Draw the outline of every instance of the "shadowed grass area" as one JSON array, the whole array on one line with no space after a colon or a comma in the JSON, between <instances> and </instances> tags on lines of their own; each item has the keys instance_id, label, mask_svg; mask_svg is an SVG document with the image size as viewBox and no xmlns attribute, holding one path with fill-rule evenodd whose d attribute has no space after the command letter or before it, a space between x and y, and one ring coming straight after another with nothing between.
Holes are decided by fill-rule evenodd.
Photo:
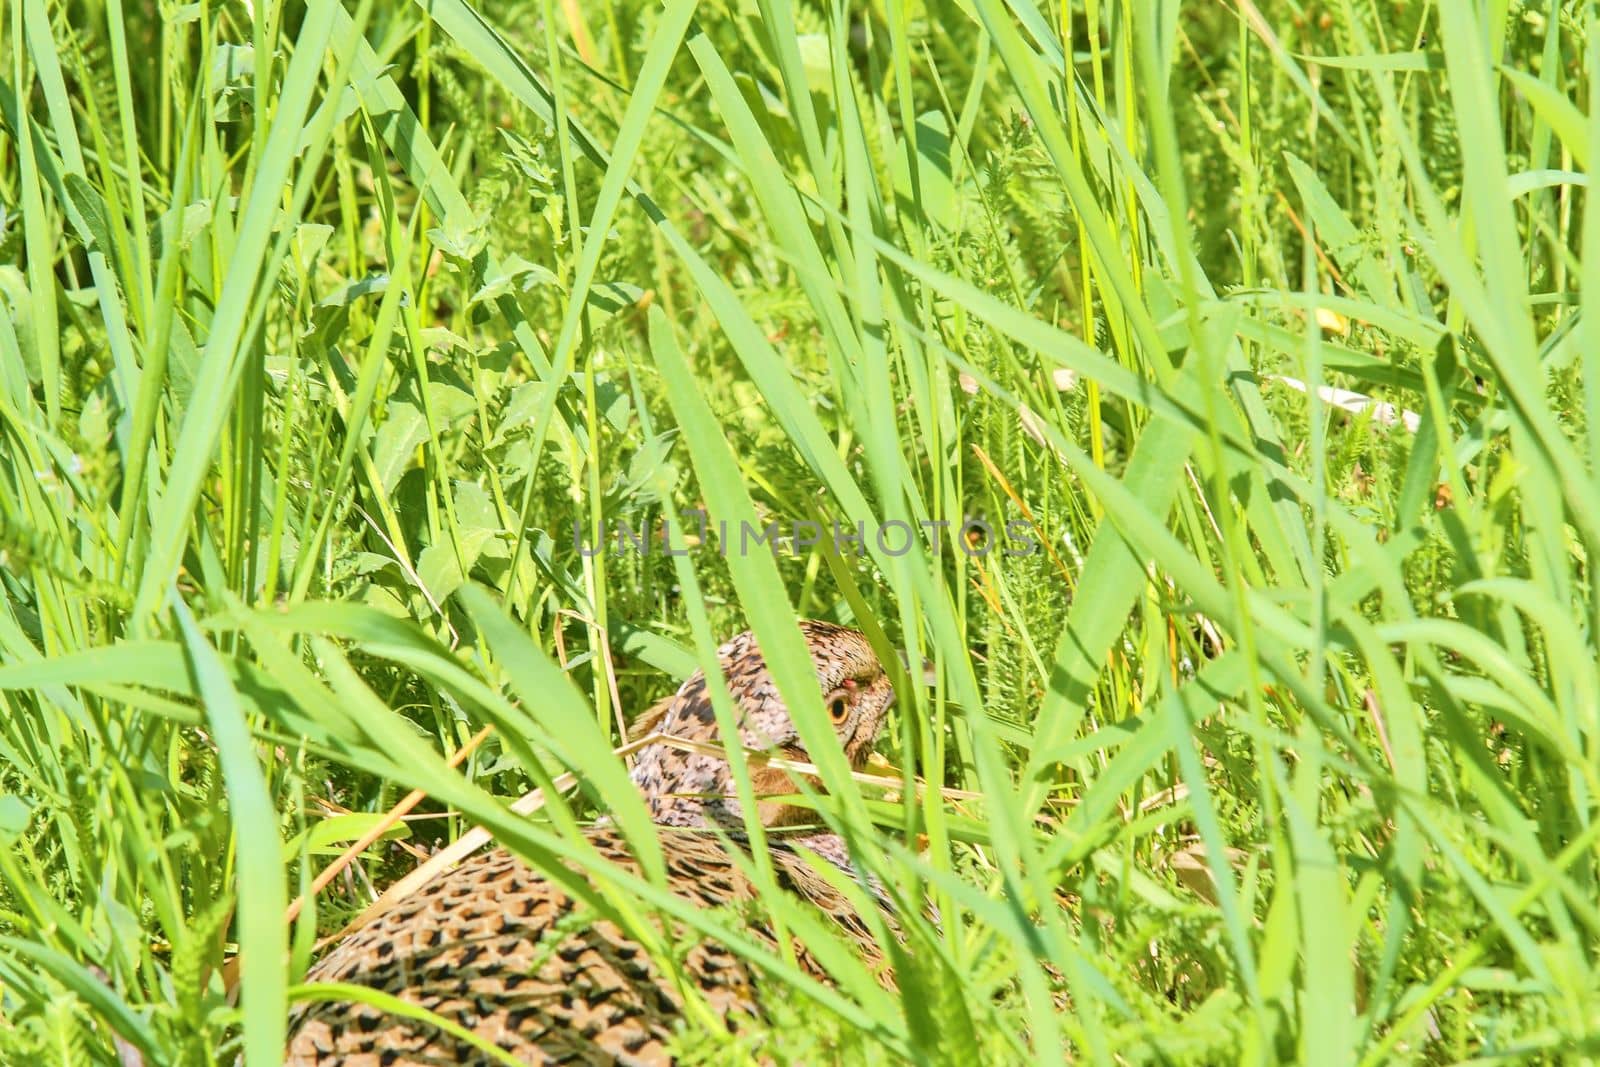
<instances>
[{"instance_id":1,"label":"shadowed grass area","mask_svg":"<svg viewBox=\"0 0 1600 1067\"><path fill-rule=\"evenodd\" d=\"M1307 1062L1560 1061L1599 1027L1596 803L1600 790L1600 614L1588 562L1600 545L1600 329L1586 195L1597 108L1593 4L1519 0L1144 2L555 0L13 4L0 10L0 1063L276 1063L312 949L434 850L481 826L678 966L653 916L725 942L762 972L771 1034L743 1045L692 1004L679 1042L685 1062ZM829 795L811 801L902 908L896 992L881 988L841 933L777 889L770 863L750 864L763 897L753 913L699 911L665 890L652 826L617 757L645 711L738 630L755 628L804 737L830 732L794 618L844 622L934 668L936 686L905 686L880 746L896 788L855 783L836 749L810 746ZM580 828L605 813L635 846L642 876L599 862ZM754 922L798 933L836 978L825 986L748 932ZM353 840L381 835L288 922L284 910ZM379 818L415 788L428 798L390 827ZM508 802L537 787L543 804L521 816Z\"/></svg>"}]
</instances>

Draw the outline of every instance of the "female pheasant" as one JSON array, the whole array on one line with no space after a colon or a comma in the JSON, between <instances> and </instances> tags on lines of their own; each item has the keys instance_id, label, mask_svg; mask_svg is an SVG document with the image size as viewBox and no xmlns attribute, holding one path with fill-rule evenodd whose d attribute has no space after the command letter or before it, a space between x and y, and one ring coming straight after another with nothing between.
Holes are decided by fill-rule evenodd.
<instances>
[{"instance_id":1,"label":"female pheasant","mask_svg":"<svg viewBox=\"0 0 1600 1067\"><path fill-rule=\"evenodd\" d=\"M585 921L563 889L504 850L494 850L437 877L402 903L351 934L313 967L306 981L361 984L427 1009L488 1041L523 1063L663 1064L684 1002L679 989L619 927L607 920ZM672 892L703 907L750 901L757 893L724 842L736 838L744 824L728 764L718 756L655 744L642 749L631 774L656 822L666 827L661 842ZM483 1051L433 1025L353 1001L313 1002L296 1021L287 1062L296 1067L489 1063ZM863 635L828 623L801 623L838 742L852 767L861 768L877 737L894 691ZM868 962L886 976L882 956L859 915L801 853L809 849L849 872L852 868L841 838L799 828L815 816L780 802L759 803L780 883L830 915L853 937ZM803 762L810 759L748 631L718 649L719 662L739 713L740 739L744 746ZM739 957L712 941L691 946L683 964L710 1006L736 1028L739 1017L757 1014L756 975ZM716 744L717 728L703 673L697 672L671 698L657 728L662 734ZM638 873L639 868L616 829L601 824L588 831L588 840L602 856ZM751 771L756 796L796 793L784 771L767 768ZM797 945L800 964L822 979L822 969ZM766 931L751 932L771 944Z\"/></svg>"}]
</instances>

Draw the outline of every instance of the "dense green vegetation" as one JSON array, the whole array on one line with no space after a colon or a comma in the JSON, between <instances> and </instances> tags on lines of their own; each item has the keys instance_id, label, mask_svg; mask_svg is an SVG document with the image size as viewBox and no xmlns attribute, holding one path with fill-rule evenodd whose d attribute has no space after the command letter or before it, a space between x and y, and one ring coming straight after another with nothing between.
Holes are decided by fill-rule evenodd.
<instances>
[{"instance_id":1,"label":"dense green vegetation","mask_svg":"<svg viewBox=\"0 0 1600 1067\"><path fill-rule=\"evenodd\" d=\"M1077 0L888 0L288 2L9 1L0 16L0 1063L274 1063L316 936L334 931L431 850L480 825L538 864L569 854L574 827L615 805L628 723L735 631L755 626L809 729L824 728L791 619L846 621L937 666L938 686L904 694L881 746L898 788L856 786L829 760L821 810L903 905L898 993L880 990L837 934L774 891L759 912L696 917L767 971L774 1037L754 1050L691 1021L681 1041L686 1060L1215 1063L1548 1060L1600 1051L1600 658L1590 560L1600 541L1600 313L1586 170L1600 135L1593 5L1555 0ZM692 509L731 524L866 524L865 550L720 551L712 533L686 554L579 551L616 527L693 529ZM285 923L288 903L412 788L429 796ZM799 930L838 978L826 988L740 935L750 921ZM638 923L652 890L598 869L619 918ZM919 533L908 554L885 550L872 531L893 520ZM506 801L537 787L545 805L524 819ZM1041 546L1026 556L1002 551L1008 528ZM445 762L488 724L491 735L453 770Z\"/></svg>"}]
</instances>

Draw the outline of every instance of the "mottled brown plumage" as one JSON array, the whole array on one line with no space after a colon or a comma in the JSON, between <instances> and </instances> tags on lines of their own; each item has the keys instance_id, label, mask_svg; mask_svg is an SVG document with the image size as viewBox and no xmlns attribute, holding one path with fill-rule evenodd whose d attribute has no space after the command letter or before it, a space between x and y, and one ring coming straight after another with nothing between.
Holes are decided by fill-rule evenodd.
<instances>
[{"instance_id":1,"label":"mottled brown plumage","mask_svg":"<svg viewBox=\"0 0 1600 1067\"><path fill-rule=\"evenodd\" d=\"M494 850L447 872L346 938L313 967L307 981L355 983L383 991L449 1019L526 1063L664 1063L684 1005L681 991L617 925L582 912L561 888L504 850ZM728 766L720 758L656 743L641 750L632 774L658 824L671 891L702 907L717 907L751 901L757 893L723 843L744 825ZM431 1025L349 1002L315 1002L296 1021L288 1062L296 1067L482 1063L488 1056ZM802 623L835 734L852 766L861 767L873 745L893 695L883 671L861 634L824 623ZM861 918L803 854L809 850L849 871L848 854L839 838L796 827L814 816L796 807L762 801L759 815L769 834L779 883L833 917L854 940L867 961L886 975L881 954ZM810 760L748 632L719 648L718 659L736 705L744 746L801 761ZM681 963L708 1004L733 1030L758 1011L755 974L738 956L714 942L690 939ZM687 679L660 719L660 732L715 744L718 731L702 674ZM601 856L638 874L638 866L616 829L599 824L587 836ZM757 796L797 792L783 771L753 770ZM827 976L800 944L795 946L800 965L821 979ZM750 933L776 948L764 928Z\"/></svg>"}]
</instances>

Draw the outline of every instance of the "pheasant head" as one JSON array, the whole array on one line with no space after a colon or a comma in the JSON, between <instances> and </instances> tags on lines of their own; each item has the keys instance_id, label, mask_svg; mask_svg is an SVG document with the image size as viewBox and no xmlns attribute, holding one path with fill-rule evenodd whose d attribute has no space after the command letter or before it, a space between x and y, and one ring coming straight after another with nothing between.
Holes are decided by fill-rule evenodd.
<instances>
[{"instance_id":1,"label":"pheasant head","mask_svg":"<svg viewBox=\"0 0 1600 1067\"><path fill-rule=\"evenodd\" d=\"M894 696L888 677L864 636L856 631L826 623L811 621L801 623L835 738L852 768L861 769L874 745ZM743 819L730 766L720 755L684 750L659 741L640 750L632 775L657 823L676 826L743 826ZM744 632L717 649L718 661L733 697L742 746L791 761L812 762L751 633ZM718 727L703 671L690 676L668 703L655 730L685 740L720 745ZM751 777L757 797L791 795L799 791L788 772L774 767L753 767ZM760 821L770 829L816 821L806 809L774 801L758 801ZM814 789L821 783L807 778Z\"/></svg>"}]
</instances>

